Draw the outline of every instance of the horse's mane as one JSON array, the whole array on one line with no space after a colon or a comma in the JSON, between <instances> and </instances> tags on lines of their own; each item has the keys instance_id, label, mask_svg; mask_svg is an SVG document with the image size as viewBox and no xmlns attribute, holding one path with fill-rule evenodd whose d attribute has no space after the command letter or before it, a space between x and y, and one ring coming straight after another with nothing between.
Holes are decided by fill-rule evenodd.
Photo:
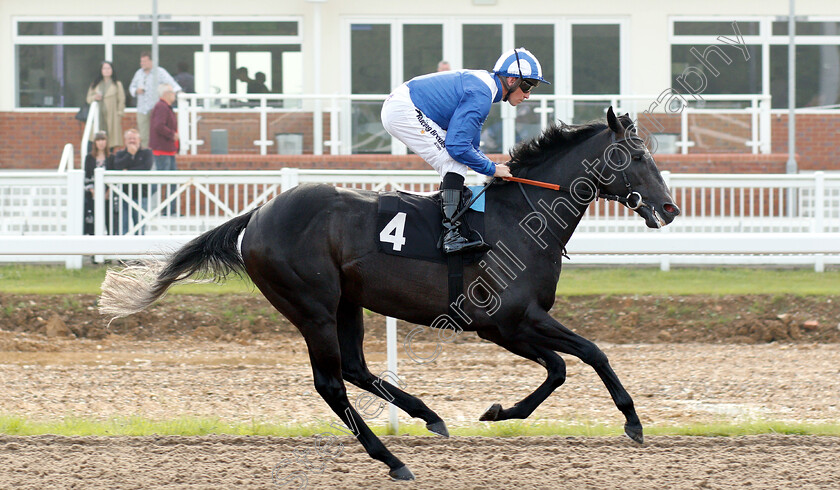
<instances>
[{"instance_id":1,"label":"horse's mane","mask_svg":"<svg viewBox=\"0 0 840 490\"><path fill-rule=\"evenodd\" d=\"M511 171L539 164L549 157L556 159L563 156L575 146L607 128L607 124L600 122L591 122L583 124L572 125L561 122L553 123L539 135L515 146L510 152L511 158L509 163ZM631 126L633 122L628 116L620 116L619 118L625 127Z\"/></svg>"}]
</instances>

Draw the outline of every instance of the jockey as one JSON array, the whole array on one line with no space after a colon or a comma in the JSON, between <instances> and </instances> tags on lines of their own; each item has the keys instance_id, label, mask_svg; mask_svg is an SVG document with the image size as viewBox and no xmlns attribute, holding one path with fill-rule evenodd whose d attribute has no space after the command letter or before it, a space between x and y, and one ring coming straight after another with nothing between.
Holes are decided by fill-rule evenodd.
<instances>
[{"instance_id":1,"label":"jockey","mask_svg":"<svg viewBox=\"0 0 840 490\"><path fill-rule=\"evenodd\" d=\"M438 171L442 178L441 185L443 224L446 231L443 241L443 251L448 254L488 250L489 246L481 240L470 241L459 233L460 222L452 220L461 206L461 196L467 170L471 169L487 176L508 177L512 175L507 165L494 163L479 149L481 130L493 103L505 101L514 107L530 97L530 91L541 82L546 82L539 61L525 48L508 50L499 58L491 72L480 70L464 70L441 72L416 77L404 83L394 90L384 102L381 117L384 128Z\"/></svg>"}]
</instances>

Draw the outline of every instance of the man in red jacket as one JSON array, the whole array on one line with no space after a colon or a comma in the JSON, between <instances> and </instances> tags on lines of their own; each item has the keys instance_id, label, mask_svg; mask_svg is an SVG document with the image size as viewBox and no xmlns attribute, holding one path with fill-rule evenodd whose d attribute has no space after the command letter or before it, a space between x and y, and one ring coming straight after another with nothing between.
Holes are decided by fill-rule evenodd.
<instances>
[{"instance_id":1,"label":"man in red jacket","mask_svg":"<svg viewBox=\"0 0 840 490\"><path fill-rule=\"evenodd\" d=\"M155 165L155 170L177 170L175 158L179 145L179 137L176 118L172 106L176 98L175 92L171 84L160 84L159 89L160 99L152 110L150 120L150 132L149 145L154 155ZM173 200L169 206L170 214L174 214L178 204ZM175 185L169 185L169 195L175 191Z\"/></svg>"}]
</instances>

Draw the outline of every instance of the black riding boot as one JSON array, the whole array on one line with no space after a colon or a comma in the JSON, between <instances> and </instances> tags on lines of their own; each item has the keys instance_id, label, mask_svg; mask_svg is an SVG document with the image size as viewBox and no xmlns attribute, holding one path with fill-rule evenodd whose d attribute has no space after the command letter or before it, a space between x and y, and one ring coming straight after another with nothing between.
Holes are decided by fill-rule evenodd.
<instances>
[{"instance_id":1,"label":"black riding boot","mask_svg":"<svg viewBox=\"0 0 840 490\"><path fill-rule=\"evenodd\" d=\"M445 175L441 187L441 204L443 216L443 225L446 231L443 240L443 251L447 254L452 254L487 251L490 247L481 240L471 241L461 235L459 229L460 221L453 222L452 219L459 211L464 180L463 176L450 172Z\"/></svg>"}]
</instances>

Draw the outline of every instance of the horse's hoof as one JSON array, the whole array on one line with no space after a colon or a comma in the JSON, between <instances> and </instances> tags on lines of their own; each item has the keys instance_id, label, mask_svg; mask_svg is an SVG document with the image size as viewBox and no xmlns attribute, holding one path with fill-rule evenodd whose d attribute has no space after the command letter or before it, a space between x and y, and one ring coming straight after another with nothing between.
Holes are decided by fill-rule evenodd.
<instances>
[{"instance_id":1,"label":"horse's hoof","mask_svg":"<svg viewBox=\"0 0 840 490\"><path fill-rule=\"evenodd\" d=\"M399 481L408 481L415 480L415 475L407 468L408 467L404 465L389 472L389 475L391 479Z\"/></svg>"},{"instance_id":2,"label":"horse's hoof","mask_svg":"<svg viewBox=\"0 0 840 490\"><path fill-rule=\"evenodd\" d=\"M631 426L625 425L625 433L628 437L634 441L639 444L643 444L644 442L643 430L641 425Z\"/></svg>"},{"instance_id":3,"label":"horse's hoof","mask_svg":"<svg viewBox=\"0 0 840 490\"><path fill-rule=\"evenodd\" d=\"M498 420L498 417L503 407L497 403L492 405L480 416L479 421L494 421Z\"/></svg>"},{"instance_id":4,"label":"horse's hoof","mask_svg":"<svg viewBox=\"0 0 840 490\"><path fill-rule=\"evenodd\" d=\"M437 434L444 437L449 437L449 433L443 420L433 423L427 424L426 427L430 432Z\"/></svg>"}]
</instances>

